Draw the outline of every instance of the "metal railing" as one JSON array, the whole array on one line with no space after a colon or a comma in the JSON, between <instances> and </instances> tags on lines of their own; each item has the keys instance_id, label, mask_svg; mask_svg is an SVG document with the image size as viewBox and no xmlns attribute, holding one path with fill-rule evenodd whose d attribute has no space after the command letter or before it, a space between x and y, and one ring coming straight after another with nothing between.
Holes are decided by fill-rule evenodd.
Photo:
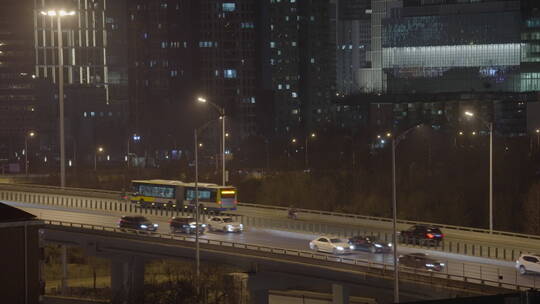
<instances>
[{"instance_id":1,"label":"metal railing","mask_svg":"<svg viewBox=\"0 0 540 304\"><path fill-rule=\"evenodd\" d=\"M466 263L447 263L444 271L439 272L407 267L400 265L400 271L403 279L432 283L440 283L440 281L435 282L434 279L455 281L483 285L492 287L519 290L524 290L540 287L540 280L536 280L535 276L521 276L514 270L509 275L508 270L502 270L496 267ZM393 264L376 262L365 259L359 259L346 256L339 256L317 252L246 243L217 240L205 238L199 238L200 243L205 244L253 251L254 252L269 253L281 257L298 257L304 259L306 263L317 265L321 261L333 263L341 271L359 271L364 270L375 275L392 278ZM195 243L195 236L142 231L124 228L50 220L44 220L45 224L54 228L65 227L102 232L107 232L132 235L145 238L145 241L154 239L179 241ZM348 267L344 269L342 264L357 266L364 269L352 269Z\"/></svg>"}]
</instances>

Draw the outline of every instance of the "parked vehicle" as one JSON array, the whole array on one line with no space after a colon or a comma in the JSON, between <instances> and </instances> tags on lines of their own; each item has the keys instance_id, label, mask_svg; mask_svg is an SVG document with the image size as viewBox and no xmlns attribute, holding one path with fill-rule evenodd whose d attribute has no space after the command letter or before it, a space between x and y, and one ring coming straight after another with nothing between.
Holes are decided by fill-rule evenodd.
<instances>
[{"instance_id":1,"label":"parked vehicle","mask_svg":"<svg viewBox=\"0 0 540 304\"><path fill-rule=\"evenodd\" d=\"M174 217L169 220L170 228L170 233L178 233L195 234L197 230L196 231L197 223L193 217ZM198 230L199 234L204 234L206 228L206 224L198 223L199 228Z\"/></svg>"},{"instance_id":2,"label":"parked vehicle","mask_svg":"<svg viewBox=\"0 0 540 304\"><path fill-rule=\"evenodd\" d=\"M242 232L243 230L243 224L234 221L231 217L221 216L215 216L210 218L208 222L208 227L209 231L235 232Z\"/></svg>"},{"instance_id":3,"label":"parked vehicle","mask_svg":"<svg viewBox=\"0 0 540 304\"><path fill-rule=\"evenodd\" d=\"M407 230L401 231L399 237L401 242L406 243L418 244L423 245L434 245L438 246L443 239L444 235L438 227L430 225L413 225Z\"/></svg>"},{"instance_id":4,"label":"parked vehicle","mask_svg":"<svg viewBox=\"0 0 540 304\"><path fill-rule=\"evenodd\" d=\"M321 236L316 239L311 241L309 244L310 249L312 250L326 252L334 254L342 254L349 253L355 249L354 245L349 244L347 240L342 239L334 237L325 236Z\"/></svg>"},{"instance_id":5,"label":"parked vehicle","mask_svg":"<svg viewBox=\"0 0 540 304\"><path fill-rule=\"evenodd\" d=\"M521 254L517 261L516 260L516 265L515 265L520 274L524 275L528 273L540 273L540 254L536 254L529 253L525 254Z\"/></svg>"},{"instance_id":6,"label":"parked vehicle","mask_svg":"<svg viewBox=\"0 0 540 304\"><path fill-rule=\"evenodd\" d=\"M356 250L364 250L368 251L372 253L386 253L391 252L393 247L392 243L386 242L380 240L376 237L372 236L354 236L349 239L349 244L354 246Z\"/></svg>"},{"instance_id":7,"label":"parked vehicle","mask_svg":"<svg viewBox=\"0 0 540 304\"><path fill-rule=\"evenodd\" d=\"M439 272L444 270L445 264L432 258L427 255L423 253L410 253L412 254L407 254L399 256L399 264L408 267L426 270L433 271L437 271Z\"/></svg>"},{"instance_id":8,"label":"parked vehicle","mask_svg":"<svg viewBox=\"0 0 540 304\"><path fill-rule=\"evenodd\" d=\"M153 223L149 221L146 217L142 216L122 216L118 223L118 227L121 228L137 230L150 232L154 232L158 229L158 224Z\"/></svg>"}]
</instances>

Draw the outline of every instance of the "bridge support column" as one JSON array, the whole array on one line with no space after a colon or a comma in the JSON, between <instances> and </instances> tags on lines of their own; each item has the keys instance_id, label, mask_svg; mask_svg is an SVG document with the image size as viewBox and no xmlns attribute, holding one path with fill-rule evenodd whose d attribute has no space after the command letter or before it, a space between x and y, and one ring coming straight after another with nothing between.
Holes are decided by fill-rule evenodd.
<instances>
[{"instance_id":1,"label":"bridge support column","mask_svg":"<svg viewBox=\"0 0 540 304\"><path fill-rule=\"evenodd\" d=\"M340 284L332 284L332 304L349 304L349 291L348 287Z\"/></svg>"},{"instance_id":2,"label":"bridge support column","mask_svg":"<svg viewBox=\"0 0 540 304\"><path fill-rule=\"evenodd\" d=\"M68 270L67 251L67 247L66 245L62 245L62 258L61 256L62 264L62 270L61 287L61 291L63 295L67 295L68 283Z\"/></svg>"},{"instance_id":3,"label":"bridge support column","mask_svg":"<svg viewBox=\"0 0 540 304\"><path fill-rule=\"evenodd\" d=\"M255 290L251 290L250 293L250 303L255 304L269 304L269 294L268 289L259 289Z\"/></svg>"},{"instance_id":4,"label":"bridge support column","mask_svg":"<svg viewBox=\"0 0 540 304\"><path fill-rule=\"evenodd\" d=\"M142 303L144 299L143 289L144 285L144 260L138 257L132 257L124 259L113 259L111 263L111 278L112 300L116 303Z\"/></svg>"}]
</instances>

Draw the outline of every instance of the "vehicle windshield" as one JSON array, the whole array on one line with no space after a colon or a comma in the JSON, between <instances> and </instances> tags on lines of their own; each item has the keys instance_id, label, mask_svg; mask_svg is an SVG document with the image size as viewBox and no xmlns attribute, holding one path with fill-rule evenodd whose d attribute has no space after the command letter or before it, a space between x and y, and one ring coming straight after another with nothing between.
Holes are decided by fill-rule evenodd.
<instances>
[{"instance_id":1,"label":"vehicle windshield","mask_svg":"<svg viewBox=\"0 0 540 304\"><path fill-rule=\"evenodd\" d=\"M366 237L367 240L371 242L377 242L379 241L378 237L372 236L370 237Z\"/></svg>"},{"instance_id":2,"label":"vehicle windshield","mask_svg":"<svg viewBox=\"0 0 540 304\"><path fill-rule=\"evenodd\" d=\"M228 223L233 222L233 219L231 218L223 218L223 222Z\"/></svg>"},{"instance_id":3,"label":"vehicle windshield","mask_svg":"<svg viewBox=\"0 0 540 304\"><path fill-rule=\"evenodd\" d=\"M432 233L441 234L441 233L440 229L436 228L427 228L427 232L430 233Z\"/></svg>"},{"instance_id":4,"label":"vehicle windshield","mask_svg":"<svg viewBox=\"0 0 540 304\"><path fill-rule=\"evenodd\" d=\"M333 243L345 243L344 241L338 238L333 238L335 239L330 239L330 242Z\"/></svg>"}]
</instances>

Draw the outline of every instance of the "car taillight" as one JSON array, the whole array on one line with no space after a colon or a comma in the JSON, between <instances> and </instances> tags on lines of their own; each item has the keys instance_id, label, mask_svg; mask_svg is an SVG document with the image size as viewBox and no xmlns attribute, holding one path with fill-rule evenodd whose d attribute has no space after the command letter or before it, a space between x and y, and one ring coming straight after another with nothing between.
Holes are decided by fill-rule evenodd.
<instances>
[{"instance_id":1,"label":"car taillight","mask_svg":"<svg viewBox=\"0 0 540 304\"><path fill-rule=\"evenodd\" d=\"M222 203L221 199L219 202L218 200L218 204L221 205Z\"/></svg>"},{"instance_id":2,"label":"car taillight","mask_svg":"<svg viewBox=\"0 0 540 304\"><path fill-rule=\"evenodd\" d=\"M441 233L440 235L442 239L444 236L445 235Z\"/></svg>"},{"instance_id":3,"label":"car taillight","mask_svg":"<svg viewBox=\"0 0 540 304\"><path fill-rule=\"evenodd\" d=\"M430 233L429 233L425 235L427 236L427 237L431 239L434 238L434 235Z\"/></svg>"}]
</instances>

